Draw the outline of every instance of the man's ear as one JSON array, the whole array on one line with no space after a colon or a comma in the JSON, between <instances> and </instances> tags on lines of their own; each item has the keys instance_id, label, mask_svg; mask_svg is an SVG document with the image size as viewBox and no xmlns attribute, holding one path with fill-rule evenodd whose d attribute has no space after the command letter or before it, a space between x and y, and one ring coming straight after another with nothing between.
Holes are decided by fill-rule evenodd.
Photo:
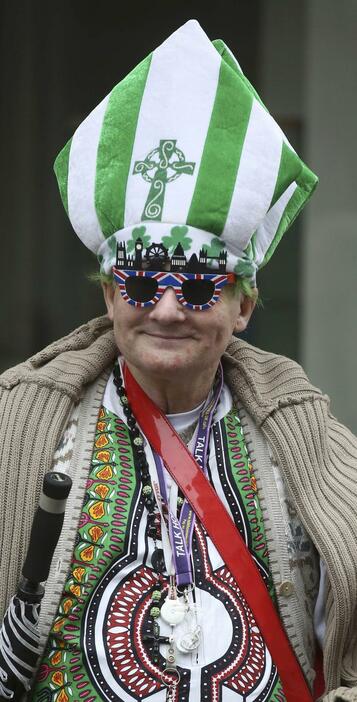
<instances>
[{"instance_id":1,"label":"man's ear","mask_svg":"<svg viewBox=\"0 0 357 702\"><path fill-rule=\"evenodd\" d=\"M114 317L114 301L115 289L113 285L109 283L102 282L101 284L106 305L107 309L107 313L110 320L113 321Z\"/></svg>"},{"instance_id":2,"label":"man's ear","mask_svg":"<svg viewBox=\"0 0 357 702\"><path fill-rule=\"evenodd\" d=\"M240 310L235 324L234 331L235 333L239 333L243 332L246 328L248 324L256 304L256 300L249 297L241 293Z\"/></svg>"}]
</instances>

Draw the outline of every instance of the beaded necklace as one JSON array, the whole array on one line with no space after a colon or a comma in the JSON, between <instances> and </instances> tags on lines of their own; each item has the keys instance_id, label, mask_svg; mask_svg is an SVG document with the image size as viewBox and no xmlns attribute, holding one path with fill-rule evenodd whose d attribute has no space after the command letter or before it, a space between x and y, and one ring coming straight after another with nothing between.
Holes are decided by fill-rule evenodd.
<instances>
[{"instance_id":1,"label":"beaded necklace","mask_svg":"<svg viewBox=\"0 0 357 702\"><path fill-rule=\"evenodd\" d=\"M146 534L154 540L154 548L151 563L157 578L157 587L153 590L151 607L149 613L151 620L148 631L143 638L144 642L151 644L151 654L153 662L157 664L159 660L160 652L159 648L161 643L168 644L171 649L173 643L169 637L160 636L160 627L158 621L164 600L162 589L164 579L163 575L165 564L163 550L157 547L157 540L161 537L160 528L161 519L152 487L149 467L145 453L144 440L131 410L123 384L119 364L116 363L114 369L114 382L126 419L132 441L135 466L138 468L142 486L142 493L144 504L148 512ZM179 506L183 505L183 498L179 497Z\"/></svg>"},{"instance_id":2,"label":"beaded necklace","mask_svg":"<svg viewBox=\"0 0 357 702\"><path fill-rule=\"evenodd\" d=\"M148 512L146 534L155 541L151 562L157 578L157 586L153 591L147 632L143 637L144 642L149 643L153 662L157 664L160 657L160 644L168 644L164 673L167 680L167 673L172 674L172 681L168 688L168 701L173 695L174 689L180 681L180 674L176 665L175 648L184 653L190 653L196 650L200 644L201 636L201 628L198 621L194 591L194 583L187 580L177 579L180 558L176 558L176 566L173 573L165 563L164 550L157 547L157 540L166 536L166 544L169 540L166 523L169 522L171 541L173 531L178 536L180 527L179 521L182 510L183 524L190 523L189 542L192 538L195 516L191 508L180 494L177 498L178 517L169 511L164 487L161 493L165 498L162 504L156 481L154 491L149 466L145 455L144 440L131 409L123 384L119 363L114 366L114 382L127 422L132 441L135 464L139 469L144 503ZM198 434L201 427L206 440L197 443L201 452L204 444L206 453L210 429L222 388L223 376L220 368L215 384L213 396L205 404L198 423ZM160 617L171 626L172 636L161 636L159 621ZM175 637L175 626L182 623L185 619L190 620L188 628L179 638ZM159 458L155 456L159 482L164 482L163 473L164 467ZM163 591L165 566L170 576L168 596ZM198 455L197 459L204 470L206 456ZM191 572L190 550L187 551L185 542L186 560ZM184 586L179 589L178 584Z\"/></svg>"}]
</instances>

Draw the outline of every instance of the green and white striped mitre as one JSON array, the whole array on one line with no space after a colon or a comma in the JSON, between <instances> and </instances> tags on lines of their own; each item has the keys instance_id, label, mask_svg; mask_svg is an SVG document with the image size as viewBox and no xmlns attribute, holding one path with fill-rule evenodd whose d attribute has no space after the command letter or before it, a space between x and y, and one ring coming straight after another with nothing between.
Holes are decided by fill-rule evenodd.
<instances>
[{"instance_id":1,"label":"green and white striped mitre","mask_svg":"<svg viewBox=\"0 0 357 702\"><path fill-rule=\"evenodd\" d=\"M241 70L235 58L221 40L211 42L196 21L192 20L183 25L145 59L111 91L83 122L56 159L55 169L63 202L73 227L84 244L98 256L102 271L108 273L115 260L117 242L125 242L127 252L132 253L136 239L141 236L145 248L154 243L161 243L172 253L180 242L187 257L205 247L209 255L214 256L222 249L227 250L227 270L254 280L256 271L268 261L282 236L309 198L317 183L317 178L301 161Z\"/></svg>"}]
</instances>

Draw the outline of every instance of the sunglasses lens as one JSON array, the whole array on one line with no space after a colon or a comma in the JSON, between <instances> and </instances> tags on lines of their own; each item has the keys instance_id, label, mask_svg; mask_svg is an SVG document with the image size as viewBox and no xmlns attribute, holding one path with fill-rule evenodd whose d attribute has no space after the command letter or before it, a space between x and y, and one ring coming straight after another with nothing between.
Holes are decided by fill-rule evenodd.
<instances>
[{"instance_id":1,"label":"sunglasses lens","mask_svg":"<svg viewBox=\"0 0 357 702\"><path fill-rule=\"evenodd\" d=\"M153 299L156 293L158 285L156 280L153 278L140 277L135 276L131 276L126 279L125 284L126 291L129 297L136 302L143 303L148 302Z\"/></svg>"},{"instance_id":2,"label":"sunglasses lens","mask_svg":"<svg viewBox=\"0 0 357 702\"><path fill-rule=\"evenodd\" d=\"M209 280L187 280L182 283L182 293L187 303L194 305L203 305L208 303L212 299L215 290L215 286L213 282Z\"/></svg>"}]
</instances>

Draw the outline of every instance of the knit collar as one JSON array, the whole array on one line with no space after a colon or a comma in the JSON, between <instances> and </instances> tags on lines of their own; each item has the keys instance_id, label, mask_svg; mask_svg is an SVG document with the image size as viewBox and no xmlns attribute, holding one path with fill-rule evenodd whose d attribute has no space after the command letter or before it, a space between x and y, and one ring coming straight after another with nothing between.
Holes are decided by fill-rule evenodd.
<instances>
[{"instance_id":1,"label":"knit collar","mask_svg":"<svg viewBox=\"0 0 357 702\"><path fill-rule=\"evenodd\" d=\"M118 353L110 320L105 316L92 320L78 328L65 337L56 341L25 362L7 371L0 376L0 386L10 389L21 382L37 383L68 395L76 402L82 397L84 387L104 373L109 372ZM262 425L266 418L282 407L313 400L328 400L319 389L311 385L304 372L298 364L290 359L261 350L233 336L222 358L225 380L231 391L234 403L242 403L258 426Z\"/></svg>"}]
</instances>

